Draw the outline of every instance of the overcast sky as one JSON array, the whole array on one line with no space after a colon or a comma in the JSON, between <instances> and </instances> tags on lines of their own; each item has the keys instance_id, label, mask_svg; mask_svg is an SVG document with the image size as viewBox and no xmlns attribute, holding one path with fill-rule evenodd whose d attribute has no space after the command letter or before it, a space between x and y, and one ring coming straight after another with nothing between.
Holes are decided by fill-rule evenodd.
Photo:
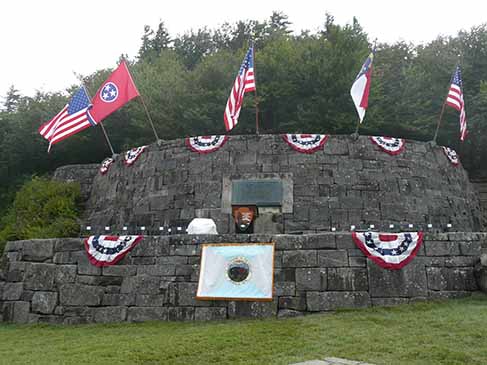
<instances>
[{"instance_id":1,"label":"overcast sky","mask_svg":"<svg viewBox=\"0 0 487 365\"><path fill-rule=\"evenodd\" d=\"M269 17L273 10L281 11L288 15L295 31L306 29L314 31L324 23L326 11L333 15L337 23L343 25L350 22L355 15L371 39L378 38L379 42L409 41L416 44L430 41L440 35L455 35L457 31L487 22L487 1L483 0L413 0L405 1L303 0L299 1L281 0L214 1L190 0L138 0L134 1L114 0L87 0L78 2L66 0L7 0L2 3L0 14L0 45L2 52L0 59L0 96L4 96L10 85L14 85L24 95L33 95L35 90L50 91L61 91L77 82L73 72L85 75L102 68L113 68L120 54L125 53L132 58L137 54L145 23L156 29L160 20L164 21L171 35L181 34L188 30L206 26L213 29L225 22L252 19L263 21Z\"/></svg>"}]
</instances>

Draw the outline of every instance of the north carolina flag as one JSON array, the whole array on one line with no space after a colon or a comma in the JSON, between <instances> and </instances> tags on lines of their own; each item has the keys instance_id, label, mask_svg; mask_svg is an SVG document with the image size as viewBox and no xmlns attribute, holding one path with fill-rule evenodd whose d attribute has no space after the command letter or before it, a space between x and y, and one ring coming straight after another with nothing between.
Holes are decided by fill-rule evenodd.
<instances>
[{"instance_id":1,"label":"north carolina flag","mask_svg":"<svg viewBox=\"0 0 487 365\"><path fill-rule=\"evenodd\" d=\"M374 52L371 52L369 56L365 61L351 88L350 93L358 113L361 124L368 106L368 99L370 90L370 86L372 69L372 65L374 56Z\"/></svg>"},{"instance_id":2,"label":"north carolina flag","mask_svg":"<svg viewBox=\"0 0 487 365\"><path fill-rule=\"evenodd\" d=\"M124 60L110 76L100 88L95 95L92 100L93 107L88 112L92 119L97 123L101 121L109 115L120 108L132 99L140 95L132 79L125 61Z\"/></svg>"}]
</instances>

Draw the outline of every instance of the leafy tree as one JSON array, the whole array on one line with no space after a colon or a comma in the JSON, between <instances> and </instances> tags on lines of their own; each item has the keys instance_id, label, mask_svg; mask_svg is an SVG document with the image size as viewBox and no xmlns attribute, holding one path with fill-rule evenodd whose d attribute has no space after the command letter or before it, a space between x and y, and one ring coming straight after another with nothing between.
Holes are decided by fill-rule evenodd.
<instances>
[{"instance_id":1,"label":"leafy tree","mask_svg":"<svg viewBox=\"0 0 487 365\"><path fill-rule=\"evenodd\" d=\"M2 221L3 227L0 231L0 243L2 250L4 245L7 240L12 240L36 238L67 237L79 235L79 222L78 224L80 189L79 184L58 182L43 178L34 177L33 179L23 185L21 189L17 192L13 205Z\"/></svg>"},{"instance_id":2,"label":"leafy tree","mask_svg":"<svg viewBox=\"0 0 487 365\"><path fill-rule=\"evenodd\" d=\"M15 85L11 85L9 89L5 98L4 106L4 110L9 113L14 112L16 109L20 101L21 97L18 90L13 86Z\"/></svg>"}]
</instances>

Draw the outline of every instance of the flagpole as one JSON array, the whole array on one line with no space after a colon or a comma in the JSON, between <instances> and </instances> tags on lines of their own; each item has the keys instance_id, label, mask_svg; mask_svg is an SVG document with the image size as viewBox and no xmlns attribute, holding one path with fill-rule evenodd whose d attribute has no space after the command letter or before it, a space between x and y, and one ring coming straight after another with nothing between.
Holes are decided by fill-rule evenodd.
<instances>
[{"instance_id":1,"label":"flagpole","mask_svg":"<svg viewBox=\"0 0 487 365\"><path fill-rule=\"evenodd\" d=\"M432 139L433 144L436 144L437 137L442 119L446 105L446 101L448 96L448 92L447 94L447 96L444 100L442 107L437 125L434 136L433 141ZM448 90L450 89L453 79L453 75L455 74L452 74L449 85Z\"/></svg>"},{"instance_id":2,"label":"flagpole","mask_svg":"<svg viewBox=\"0 0 487 365\"><path fill-rule=\"evenodd\" d=\"M257 91L256 86L254 89L254 96L256 115L256 135L259 135L259 105ZM255 53L254 43L251 39L250 41L252 48L252 58L254 78L254 84L256 84L256 81L255 74L256 76Z\"/></svg>"},{"instance_id":3,"label":"flagpole","mask_svg":"<svg viewBox=\"0 0 487 365\"><path fill-rule=\"evenodd\" d=\"M106 141L112 154L112 159L115 155L115 153L112 145L110 141L107 133L104 127L102 122L100 121L101 122L97 123L101 128ZM86 94L89 98L91 101L91 96L89 93L82 80L80 80L82 84L83 89L84 89Z\"/></svg>"},{"instance_id":4,"label":"flagpole","mask_svg":"<svg viewBox=\"0 0 487 365\"><path fill-rule=\"evenodd\" d=\"M144 99L140 93L139 94L139 99L143 107L147 117L149 121L154 134L156 138L156 142L159 143L160 139L158 135L151 117L147 107L145 103ZM123 60L124 61L126 65L128 70L129 70L129 66L127 61L126 61L124 57Z\"/></svg>"},{"instance_id":5,"label":"flagpole","mask_svg":"<svg viewBox=\"0 0 487 365\"><path fill-rule=\"evenodd\" d=\"M147 117L149 121L152 128L154 134L156 138L156 142L159 142L160 140L157 133L151 117L148 110L142 95L139 95L139 99L145 111Z\"/></svg>"}]
</instances>

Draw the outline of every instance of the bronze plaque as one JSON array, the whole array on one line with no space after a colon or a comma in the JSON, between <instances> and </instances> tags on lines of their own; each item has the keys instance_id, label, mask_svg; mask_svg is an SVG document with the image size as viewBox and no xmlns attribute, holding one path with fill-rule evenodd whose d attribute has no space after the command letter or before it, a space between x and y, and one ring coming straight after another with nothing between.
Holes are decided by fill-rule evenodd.
<instances>
[{"instance_id":1,"label":"bronze plaque","mask_svg":"<svg viewBox=\"0 0 487 365\"><path fill-rule=\"evenodd\" d=\"M282 206L282 198L283 192L281 180L234 180L232 183L232 205L245 205L268 206Z\"/></svg>"}]
</instances>

